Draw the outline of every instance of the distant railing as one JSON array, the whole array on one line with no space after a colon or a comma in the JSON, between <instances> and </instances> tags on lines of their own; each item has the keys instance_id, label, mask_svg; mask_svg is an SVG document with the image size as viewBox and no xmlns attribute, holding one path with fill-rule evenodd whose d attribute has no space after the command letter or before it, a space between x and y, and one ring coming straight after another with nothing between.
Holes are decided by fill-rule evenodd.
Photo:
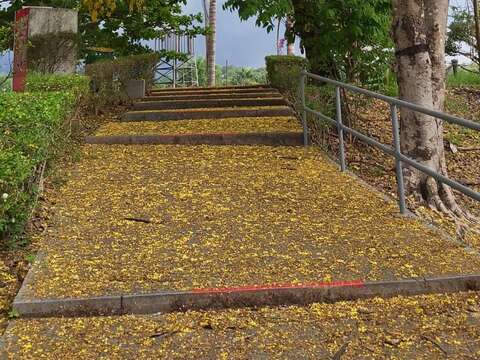
<instances>
[{"instance_id":1,"label":"distant railing","mask_svg":"<svg viewBox=\"0 0 480 360\"><path fill-rule=\"evenodd\" d=\"M195 36L181 34L171 33L155 39L154 46L155 51L165 50L166 51L170 51L192 56L195 55Z\"/></svg>"},{"instance_id":2,"label":"distant railing","mask_svg":"<svg viewBox=\"0 0 480 360\"><path fill-rule=\"evenodd\" d=\"M480 124L465 119L439 112L395 98L387 96L334 80L303 71L301 75L300 84L300 90L304 143L308 146L308 136L307 113L312 114L321 119L334 124L337 128L339 139L339 156L341 172L346 170L344 131L365 142L380 149L385 153L394 157L396 165L396 176L399 207L402 214L406 213L404 178L403 173L403 165L404 163L417 169L439 181L446 184L473 199L480 201L480 193L460 183L445 176L405 155L401 152L399 124L398 120L397 109L401 107L405 108L437 118L442 119L448 122L474 130L480 131ZM378 99L387 102L390 106L390 116L392 125L393 139L393 147L382 143L373 138L343 124L342 120L341 97L341 93L340 89L344 89ZM336 106L336 119L331 118L306 106L305 99L305 83L307 78L309 78L335 86Z\"/></svg>"}]
</instances>

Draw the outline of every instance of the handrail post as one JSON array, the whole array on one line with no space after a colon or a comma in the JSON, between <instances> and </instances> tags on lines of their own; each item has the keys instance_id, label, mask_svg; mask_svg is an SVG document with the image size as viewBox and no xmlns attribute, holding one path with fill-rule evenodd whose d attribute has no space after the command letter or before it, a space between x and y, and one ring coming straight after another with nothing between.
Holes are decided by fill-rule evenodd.
<instances>
[{"instance_id":1,"label":"handrail post","mask_svg":"<svg viewBox=\"0 0 480 360\"><path fill-rule=\"evenodd\" d=\"M340 87L337 86L335 90L336 96L336 114L337 126L339 141L339 157L341 170L342 172L346 171L345 148L344 139L343 122L342 117L341 100L341 96Z\"/></svg>"},{"instance_id":2,"label":"handrail post","mask_svg":"<svg viewBox=\"0 0 480 360\"><path fill-rule=\"evenodd\" d=\"M404 185L403 168L402 162L400 159L401 152L400 135L398 118L397 111L397 105L393 104L391 106L391 117L393 136L394 145L395 153L396 177L397 183L398 201L401 215L405 215L406 211L405 189Z\"/></svg>"},{"instance_id":3,"label":"handrail post","mask_svg":"<svg viewBox=\"0 0 480 360\"><path fill-rule=\"evenodd\" d=\"M306 109L305 92L305 88L306 74L302 72L300 78L300 95L301 101L302 113L301 118L302 116L303 137L304 146L308 146L308 136L307 115Z\"/></svg>"}]
</instances>

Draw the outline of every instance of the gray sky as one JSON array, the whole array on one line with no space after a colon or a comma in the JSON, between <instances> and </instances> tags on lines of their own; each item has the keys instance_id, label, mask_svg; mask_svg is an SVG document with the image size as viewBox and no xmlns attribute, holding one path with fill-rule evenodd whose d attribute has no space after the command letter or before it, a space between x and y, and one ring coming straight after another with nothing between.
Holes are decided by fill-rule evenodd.
<instances>
[{"instance_id":1,"label":"gray sky","mask_svg":"<svg viewBox=\"0 0 480 360\"><path fill-rule=\"evenodd\" d=\"M222 6L225 0L219 0L217 12L217 63L224 66L226 59L231 65L258 67L264 66L264 56L276 53L276 36L275 31L268 34L265 29L256 27L254 19L242 22L238 17L237 13L223 10ZM185 9L185 13L193 13L202 12L202 0L188 0ZM205 57L205 41L203 37L199 37L196 41L197 56ZM450 0L451 5L465 7L467 0ZM0 57L0 72L6 69L7 57ZM284 29L282 28L280 33L283 38Z\"/></svg>"},{"instance_id":2,"label":"gray sky","mask_svg":"<svg viewBox=\"0 0 480 360\"><path fill-rule=\"evenodd\" d=\"M227 59L230 64L240 66L263 67L265 55L276 54L276 32L274 31L268 34L265 29L256 27L254 18L248 21L240 21L236 12L232 12L223 10L222 5L226 1L222 0L217 2L217 63L223 65ZM185 12L192 13L203 12L202 0L188 0ZM202 37L196 39L197 52L197 56L205 56L205 39ZM285 30L281 28L280 38L282 38Z\"/></svg>"},{"instance_id":3,"label":"gray sky","mask_svg":"<svg viewBox=\"0 0 480 360\"><path fill-rule=\"evenodd\" d=\"M254 18L248 21L240 21L236 12L231 12L223 10L222 6L225 0L220 0L217 4L217 57L216 62L223 66L228 59L229 64L239 66L263 67L265 56L276 53L276 35L275 31L268 34L265 29L256 27ZM188 0L185 9L185 13L194 13L203 12L202 0ZM197 56L205 57L205 41L203 36L196 39L196 46ZM8 58L4 56L0 56L0 72L8 70ZM285 30L281 28L280 38L282 38Z\"/></svg>"}]
</instances>

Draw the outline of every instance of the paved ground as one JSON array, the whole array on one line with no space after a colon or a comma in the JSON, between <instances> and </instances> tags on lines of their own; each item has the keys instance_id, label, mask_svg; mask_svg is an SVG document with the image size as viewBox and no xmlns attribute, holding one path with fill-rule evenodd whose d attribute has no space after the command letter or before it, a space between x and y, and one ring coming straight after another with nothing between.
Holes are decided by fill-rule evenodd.
<instances>
[{"instance_id":1,"label":"paved ground","mask_svg":"<svg viewBox=\"0 0 480 360\"><path fill-rule=\"evenodd\" d=\"M57 220L47 231L41 246L47 255L35 269L33 281L27 286L34 298L74 297L165 290L186 290L194 288L320 281L366 279L371 280L409 278L417 276L474 273L480 268L480 258L444 238L418 221L397 216L396 204L389 203L348 175L342 174L316 150L297 147L119 146L96 146L85 146L82 159L68 183L63 187L56 206ZM127 220L126 218L148 219L149 223Z\"/></svg>"},{"instance_id":2,"label":"paved ground","mask_svg":"<svg viewBox=\"0 0 480 360\"><path fill-rule=\"evenodd\" d=\"M55 218L39 240L43 254L32 270L23 294L28 299L74 298L201 288L360 280L388 280L457 274L479 273L480 258L415 219L398 216L398 207L347 174L342 174L318 149L297 147L243 146L87 145L82 148L82 158L54 201ZM7 358L262 358L350 358L433 358L455 353L455 358L476 358L480 347L478 327L478 293L375 300L355 303L315 304L308 307L180 313L166 315L92 318L16 320L5 336ZM102 135L226 132L231 133L299 131L299 123L288 117L277 118L115 123L107 124L97 132ZM344 343L345 356L339 356Z\"/></svg>"},{"instance_id":3,"label":"paved ground","mask_svg":"<svg viewBox=\"0 0 480 360\"><path fill-rule=\"evenodd\" d=\"M464 293L449 296L441 295L401 298L388 300L376 299L351 303L316 304L306 307L297 307L230 310L215 312L194 312L147 316L129 316L96 318L16 320L5 335L5 351L2 358L11 359L213 359L426 359L480 359L480 299L478 294Z\"/></svg>"},{"instance_id":4,"label":"paved ground","mask_svg":"<svg viewBox=\"0 0 480 360\"><path fill-rule=\"evenodd\" d=\"M99 129L96 135L124 135L137 134L141 135L164 134L189 134L227 132L230 133L251 133L279 131L286 132L298 132L299 128L298 119L291 117L254 117L250 118L236 118L207 120L185 121L184 120L163 122L153 122L149 121L141 122L111 122Z\"/></svg>"}]
</instances>

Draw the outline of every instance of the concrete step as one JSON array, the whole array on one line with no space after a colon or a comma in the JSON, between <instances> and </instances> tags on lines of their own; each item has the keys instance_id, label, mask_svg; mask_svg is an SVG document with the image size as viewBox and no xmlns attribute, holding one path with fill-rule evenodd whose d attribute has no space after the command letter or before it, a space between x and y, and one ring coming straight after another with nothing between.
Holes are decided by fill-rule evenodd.
<instances>
[{"instance_id":1,"label":"concrete step","mask_svg":"<svg viewBox=\"0 0 480 360\"><path fill-rule=\"evenodd\" d=\"M266 117L289 116L293 116L294 114L293 110L289 107L285 107L271 108L250 108L214 109L185 111L171 110L155 111L157 110L150 111L146 110L128 112L122 116L122 121L156 121L179 120L213 119L215 119L238 117Z\"/></svg>"},{"instance_id":2,"label":"concrete step","mask_svg":"<svg viewBox=\"0 0 480 360\"><path fill-rule=\"evenodd\" d=\"M229 86L207 87L184 87L170 88L172 87L166 88L154 88L149 91L154 92L188 92L194 91L217 90L228 90L249 89L253 89L253 90L257 89L272 88L267 85L245 85L243 86Z\"/></svg>"},{"instance_id":3,"label":"concrete step","mask_svg":"<svg viewBox=\"0 0 480 360\"><path fill-rule=\"evenodd\" d=\"M211 108L247 106L285 106L289 104L282 98L276 98L274 99L213 99L199 100L195 99L185 100L179 100L171 101L173 100L153 101L142 101L133 104L133 109L138 110L152 110L175 109Z\"/></svg>"},{"instance_id":4,"label":"concrete step","mask_svg":"<svg viewBox=\"0 0 480 360\"><path fill-rule=\"evenodd\" d=\"M212 88L210 89L191 90L175 91L162 91L154 90L149 92L149 96L167 95L171 95L204 94L202 95L211 94L225 94L229 93L233 94L254 93L269 93L277 91L272 88L246 88L224 89L218 89Z\"/></svg>"},{"instance_id":5,"label":"concrete step","mask_svg":"<svg viewBox=\"0 0 480 360\"><path fill-rule=\"evenodd\" d=\"M199 99L203 100L212 99L216 99L220 98L225 99L251 99L274 98L282 98L282 95L276 91L270 92L263 92L259 93L254 92L242 93L235 93L225 92L206 94L173 94L151 95L145 97L142 101L152 101L173 100L171 101L180 100L188 100Z\"/></svg>"},{"instance_id":6,"label":"concrete step","mask_svg":"<svg viewBox=\"0 0 480 360\"><path fill-rule=\"evenodd\" d=\"M279 146L299 146L303 145L303 136L301 132L274 132L270 133L224 133L165 135L124 135L102 136L89 136L85 138L87 144L109 144L136 145L140 144L169 145L256 145Z\"/></svg>"}]
</instances>

